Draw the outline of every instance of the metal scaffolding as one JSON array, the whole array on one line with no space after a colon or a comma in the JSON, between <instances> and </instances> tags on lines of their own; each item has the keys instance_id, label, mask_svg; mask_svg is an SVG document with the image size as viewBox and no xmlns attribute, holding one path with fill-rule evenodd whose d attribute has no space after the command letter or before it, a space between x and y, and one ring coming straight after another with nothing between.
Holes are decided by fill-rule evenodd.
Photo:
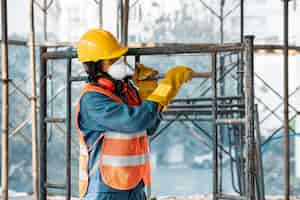
<instances>
[{"instance_id":1,"label":"metal scaffolding","mask_svg":"<svg viewBox=\"0 0 300 200\"><path fill-rule=\"evenodd\" d=\"M289 95L288 90L288 54L300 53L300 47L288 45L288 0L283 0L284 16L284 45L253 45L253 37L244 37L244 0L240 0L240 43L215 45L209 44L161 44L140 48L131 48L126 56L134 56L137 63L141 56L151 55L201 54L206 53L211 55L211 71L205 81L211 80L212 85L203 94L212 91L212 96L189 99L176 99L164 114L164 120L168 122L150 140L155 139L176 121L185 122L191 122L200 132L208 137L213 145L213 191L214 199L253 199L264 200L264 192L262 162L260 150L261 146L270 141L280 130L284 129L285 137L284 147L285 151L285 199L288 200L290 196L290 157L289 130L294 131L288 125L293 116L289 119L289 108L296 111L294 107L289 104L289 98L297 92L300 88L298 88ZM17 135L30 120L30 117L14 128L9 136L9 92L9 85L21 94L27 100L32 102L32 106L39 110L39 168L39 200L45 200L47 195L47 189L52 188L65 190L66 200L71 198L71 100L72 82L85 80L85 77L71 77L72 59L77 57L76 52L71 49L67 51L50 51L48 50L59 47L76 46L71 43L47 43L47 11L54 1L43 0L42 6L35 2L40 7L44 14L44 42L34 42L34 28L31 42L7 40L7 9L6 0L1 1L2 31L2 91L2 199L8 200L8 161L9 157L8 146L9 137ZM280 95L265 82L262 83L274 92L284 102L273 109L269 108L254 93L254 77L264 81L253 71L253 57L254 51L258 52L263 51L269 53L273 53L280 49L284 54L284 96ZM32 95L28 95L15 81L8 78L8 45L35 46L40 49L40 74L39 81L40 89L39 100L35 95L33 86ZM47 116L47 107L56 96L47 99L48 63L49 59L67 59L66 104L66 118L55 118ZM47 183L47 123L52 123L57 130L65 136L66 160L66 167L65 171L67 178L64 184ZM280 117L276 116L275 111L279 109L282 104L284 105L284 113L283 126L278 129L268 138L264 141L260 142L260 134L259 125L271 116L275 116L282 121ZM232 173L232 185L238 195L230 195L222 192L222 166L223 154L229 157ZM128 44L128 30L129 0L120 1L120 16L117 24L123 44ZM224 76L230 76L229 71L237 68L239 73L234 77L238 85L238 96L227 96L222 92L225 82ZM227 72L222 60L226 57L226 53L240 55L239 62L233 64ZM232 11L224 14L224 0L220 0L220 14L216 14L220 20L220 29L222 34L224 27L224 18L239 6L234 7ZM258 112L254 100L268 108L271 113L259 121ZM234 143L229 145L230 149L224 148L224 129L231 127L228 136ZM198 125L198 121L207 121L212 122L212 135ZM102 9L103 0L96 1L99 5L99 26L103 26ZM25 140L34 144L34 129L31 141L24 136ZM66 123L65 131L59 124ZM217 70L217 65L223 66L221 70ZM223 33L220 42L224 43ZM235 148L234 156L231 148ZM203 116L211 116L207 118L200 118ZM32 74L35 70L33 63ZM37 100L39 104L33 106ZM247 153L244 158L244 151Z\"/></svg>"},{"instance_id":2,"label":"metal scaffolding","mask_svg":"<svg viewBox=\"0 0 300 200\"><path fill-rule=\"evenodd\" d=\"M289 200L290 198L290 152L289 131L290 131L289 124L289 82L288 84L289 76L289 60L288 62L289 56L289 38L288 40L289 32L289 7L288 9L289 5L288 5L290 0L284 0L283 2L284 20L283 18L284 24L283 38L284 44L283 54L284 60L284 65L283 63L284 71L284 78L283 83L284 93L283 97L284 113L284 125L285 143L284 147L285 151L285 167L284 165L285 170L284 179L285 177L284 183L285 181L285 200Z\"/></svg>"},{"instance_id":3,"label":"metal scaffolding","mask_svg":"<svg viewBox=\"0 0 300 200\"><path fill-rule=\"evenodd\" d=\"M179 99L174 101L163 115L166 117L173 117L167 126L174 121L177 121L181 115L187 120L191 121L190 117L196 115L207 116L211 116L210 120L212 124L212 135L209 134L213 144L213 189L214 199L254 199L255 187L259 188L263 187L262 179L257 180L255 174L260 170L255 166L261 166L261 162L255 162L254 153L255 149L254 120L254 79L253 62L254 48L253 43L254 37L250 36L245 38L245 43L228 44L220 45L209 45L205 44L199 45L192 45L170 46L146 48L130 48L126 56L134 56L136 62L139 62L141 56L160 55L197 54L201 54L206 53L211 55L211 71L203 74L203 78L211 80L212 98L184 99ZM77 58L77 54L75 50L70 49L66 51L47 51L47 48L43 48L41 54L40 79L41 83L40 92L40 173L40 199L45 200L47 196L47 189L52 188L66 190L66 196L69 200L71 196L71 162L70 158L71 150L71 106L72 82L85 80L85 78L79 77L72 77L71 73L72 69L72 59ZM217 89L220 81L217 77L217 54L235 52L235 53L244 52L245 57L244 74L245 87L242 88L245 93L245 97L219 97ZM66 183L62 185L47 182L47 123L66 123L66 153L67 157L66 161ZM51 59L67 59L67 64L66 71L67 75L66 88L66 118L51 118L47 116L47 61ZM222 177L218 175L220 171L219 155L220 151L228 153L232 161L238 163L239 167L236 173L241 175L239 179L239 183L237 196L226 194L221 191L219 187L219 183ZM234 158L225 149L219 142L220 138L219 128L225 125L229 125L244 130L237 133L237 140L241 141L239 152L247 152L245 159L242 153ZM164 127L150 139L151 141L164 131ZM236 103L224 104L225 101L237 99ZM262 194L257 192L257 199L263 199ZM197 102L206 102L209 104L197 104ZM227 118L223 116L231 116L234 118ZM189 101L193 101L192 105L188 104ZM196 125L197 120L193 120L194 124Z\"/></svg>"},{"instance_id":4,"label":"metal scaffolding","mask_svg":"<svg viewBox=\"0 0 300 200\"><path fill-rule=\"evenodd\" d=\"M9 100L9 86L8 63L8 44L7 21L7 0L3 0L1 1L2 35L1 47L2 51L2 80L1 78L2 84L2 138L1 142L2 152L1 150L2 156L2 164L1 168L2 180L2 197L4 200L8 200L8 171L9 165L8 167L9 155Z\"/></svg>"}]
</instances>

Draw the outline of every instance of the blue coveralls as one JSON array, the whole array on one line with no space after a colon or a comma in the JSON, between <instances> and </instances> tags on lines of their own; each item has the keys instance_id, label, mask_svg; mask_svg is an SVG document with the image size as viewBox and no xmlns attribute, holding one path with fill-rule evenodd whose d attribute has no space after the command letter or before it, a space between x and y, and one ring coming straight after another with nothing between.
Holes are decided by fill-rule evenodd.
<instances>
[{"instance_id":1,"label":"blue coveralls","mask_svg":"<svg viewBox=\"0 0 300 200\"><path fill-rule=\"evenodd\" d=\"M149 101L144 101L144 103L138 106L129 106L125 103L115 103L110 97L94 92L88 92L82 96L80 102L79 125L80 128L84 134L85 140L89 148L92 145L102 132L111 131L121 132L125 134L128 133L128 134L144 130L147 130L148 135L153 134L157 128L160 122L160 115L157 111L157 104ZM92 175L90 178L88 191L83 200L145 200L144 183L141 181L136 188L129 190L116 190L106 185L102 180L99 168ZM102 144L101 140L90 154L89 165L90 170L99 159Z\"/></svg>"}]
</instances>

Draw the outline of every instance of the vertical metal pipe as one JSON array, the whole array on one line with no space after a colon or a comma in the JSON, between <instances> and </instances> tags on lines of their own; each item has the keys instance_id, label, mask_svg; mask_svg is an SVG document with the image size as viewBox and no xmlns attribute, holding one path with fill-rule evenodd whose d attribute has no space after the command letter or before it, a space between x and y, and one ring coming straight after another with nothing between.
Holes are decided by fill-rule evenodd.
<instances>
[{"instance_id":1,"label":"vertical metal pipe","mask_svg":"<svg viewBox=\"0 0 300 200\"><path fill-rule=\"evenodd\" d=\"M243 43L244 41L244 0L240 0L240 42ZM238 80L242 83L238 84L241 86L238 89L240 93L243 93L243 80L242 82L243 76L243 71L244 55L243 51L241 51L240 66L238 73L240 74L240 80Z\"/></svg>"},{"instance_id":2,"label":"vertical metal pipe","mask_svg":"<svg viewBox=\"0 0 300 200\"><path fill-rule=\"evenodd\" d=\"M239 76L238 93L239 95L243 95L243 71L244 57L244 53L242 50L240 56L240 64L238 70ZM240 42L243 43L244 41L244 0L240 0Z\"/></svg>"},{"instance_id":3,"label":"vertical metal pipe","mask_svg":"<svg viewBox=\"0 0 300 200\"><path fill-rule=\"evenodd\" d=\"M256 105L255 103L254 112L254 121L255 137L254 143L255 143L254 157L255 159L254 158L255 165L254 163L255 171L255 175L254 173L255 181L255 185L256 193L255 191L256 198L257 200L261 200L262 196L261 193L261 189L260 178L262 177L259 177L260 171L260 156L261 156L260 152L261 146L258 146L257 142L259 138L257 137L259 130L259 121L257 121L258 115L257 103Z\"/></svg>"},{"instance_id":4,"label":"vertical metal pipe","mask_svg":"<svg viewBox=\"0 0 300 200\"><path fill-rule=\"evenodd\" d=\"M237 151L236 154L238 155L236 165L237 172L238 174L237 178L239 184L240 194L244 196L245 194L245 172L244 153L243 155L244 147L244 143L245 129L243 124L239 124L241 125L237 125L237 133L236 137L238 137L237 141L238 141ZM243 80L243 72L244 68L243 61L244 54L242 50L239 56L239 61L237 69L237 77L238 75L237 84L237 95L243 97L243 99L237 101L239 102L237 103L244 104L244 98L245 96L243 91L244 87ZM238 114L237 118L238 117L241 118L245 117L244 113L242 114Z\"/></svg>"},{"instance_id":5,"label":"vertical metal pipe","mask_svg":"<svg viewBox=\"0 0 300 200\"><path fill-rule=\"evenodd\" d=\"M240 145L241 151L240 163L241 167L240 169L241 171L241 178L240 176L241 181L242 185L241 183L242 188L241 189L241 193L245 195L246 189L246 177L245 170L246 166L244 154L243 155L245 148L245 137L246 133L245 129L245 125L244 124L239 126L240 134L240 141L241 147ZM244 82L244 68L245 70L244 64L244 60L242 60L243 64L241 64L241 68L240 81L241 88L240 89L240 93L243 98L240 102L240 103L244 103L245 101ZM245 116L244 112L243 114L240 114L241 119L242 118L246 117ZM244 56L244 53L241 54Z\"/></svg>"},{"instance_id":6,"label":"vertical metal pipe","mask_svg":"<svg viewBox=\"0 0 300 200\"><path fill-rule=\"evenodd\" d=\"M241 125L243 126L239 126L239 144L240 142L239 151L240 155L239 160L240 169L239 167L240 173L241 189L241 193L244 197L246 193L246 186L245 163L244 151L245 147L245 125ZM246 116L244 115L239 115L244 118Z\"/></svg>"},{"instance_id":7,"label":"vertical metal pipe","mask_svg":"<svg viewBox=\"0 0 300 200\"><path fill-rule=\"evenodd\" d=\"M47 19L47 7L48 5L47 0L43 0L43 36L45 41L47 41L48 37L47 36L47 22L48 24Z\"/></svg>"},{"instance_id":8,"label":"vertical metal pipe","mask_svg":"<svg viewBox=\"0 0 300 200\"><path fill-rule=\"evenodd\" d=\"M217 118L217 70L217 54L218 53L214 52L211 55L211 68L212 78L211 76L212 82L211 80L212 86L212 119L213 117L212 126L212 131L213 149L213 200L217 200L218 199L217 195L218 191L218 143L217 124L216 122Z\"/></svg>"},{"instance_id":9,"label":"vertical metal pipe","mask_svg":"<svg viewBox=\"0 0 300 200\"><path fill-rule=\"evenodd\" d=\"M71 87L72 81L71 83L72 65L72 49L71 47L68 51L70 56L68 57L67 62L67 69L66 88L66 136L65 140L66 144L66 200L70 200L71 198L71 125L72 115L71 111L72 107L71 96Z\"/></svg>"},{"instance_id":10,"label":"vertical metal pipe","mask_svg":"<svg viewBox=\"0 0 300 200\"><path fill-rule=\"evenodd\" d=\"M40 89L39 93L40 93L39 103L40 107L39 112L39 133L40 131L39 138L39 166L40 164L39 173L39 194L39 200L46 200L47 196L47 189L45 185L47 181L47 124L45 121L45 119L47 115L47 59L43 57L43 54L47 52L47 48L45 47L41 47L40 52Z\"/></svg>"},{"instance_id":11,"label":"vertical metal pipe","mask_svg":"<svg viewBox=\"0 0 300 200\"><path fill-rule=\"evenodd\" d=\"M284 105L284 125L285 143L284 148L285 146L285 173L284 177L285 193L285 200L289 200L290 196L290 155L289 128L289 94L288 96L289 90L289 86L288 81L289 77L288 72L289 74L289 65L288 58L289 60L288 51L288 47L289 39L288 41L289 33L289 24L288 26L289 20L289 9L288 11L289 0L284 0L284 6L283 4L284 14L284 45L284 78L283 89L284 93L283 97Z\"/></svg>"},{"instance_id":12,"label":"vertical metal pipe","mask_svg":"<svg viewBox=\"0 0 300 200\"><path fill-rule=\"evenodd\" d=\"M240 185L241 194L245 196L245 169L244 171L245 167L243 152L244 148L244 140L243 140L245 133L243 124L239 126L240 150L240 157L239 161L240 171L240 176L238 177L241 184ZM239 78L238 83L237 94L244 97L245 96L244 91L244 83L243 79L244 75L244 51L241 51L240 55L240 59L238 69L238 76ZM240 0L240 42L244 44L244 0ZM243 99L240 103L244 103ZM240 115L240 117L244 117L244 115Z\"/></svg>"},{"instance_id":13,"label":"vertical metal pipe","mask_svg":"<svg viewBox=\"0 0 300 200\"><path fill-rule=\"evenodd\" d=\"M259 105L255 104L255 120L256 138L256 150L257 160L256 158L257 166L256 164L257 170L257 174L256 178L258 179L259 186L260 196L259 200L265 200L265 194L264 179L263 162L261 148L261 140L260 123L258 110L258 106Z\"/></svg>"},{"instance_id":14,"label":"vertical metal pipe","mask_svg":"<svg viewBox=\"0 0 300 200\"><path fill-rule=\"evenodd\" d=\"M223 44L224 42L224 12L225 0L220 0L220 18L219 16L220 24L220 43Z\"/></svg>"},{"instance_id":15,"label":"vertical metal pipe","mask_svg":"<svg viewBox=\"0 0 300 200\"><path fill-rule=\"evenodd\" d=\"M120 41L123 42L123 25L124 11L123 0L117 0L117 34Z\"/></svg>"},{"instance_id":16,"label":"vertical metal pipe","mask_svg":"<svg viewBox=\"0 0 300 200\"><path fill-rule=\"evenodd\" d=\"M99 0L98 4L99 8L99 28L103 28L103 0Z\"/></svg>"},{"instance_id":17,"label":"vertical metal pipe","mask_svg":"<svg viewBox=\"0 0 300 200\"><path fill-rule=\"evenodd\" d=\"M138 55L136 56L135 57L135 64L140 63L140 56Z\"/></svg>"},{"instance_id":18,"label":"vertical metal pipe","mask_svg":"<svg viewBox=\"0 0 300 200\"><path fill-rule=\"evenodd\" d=\"M240 130L240 126L237 127L233 129L234 139L233 143L235 144L234 146L235 150L234 152L236 159L236 167L237 177L239 192L241 196L242 194L242 182L241 175L242 177L241 168L241 159L240 159L242 156L241 145L240 141L241 135Z\"/></svg>"},{"instance_id":19,"label":"vertical metal pipe","mask_svg":"<svg viewBox=\"0 0 300 200\"><path fill-rule=\"evenodd\" d=\"M244 37L244 0L240 0L240 39L241 43L243 43Z\"/></svg>"},{"instance_id":20,"label":"vertical metal pipe","mask_svg":"<svg viewBox=\"0 0 300 200\"><path fill-rule=\"evenodd\" d=\"M2 173L2 199L4 200L8 200L8 182L9 148L9 112L9 90L8 67L8 40L7 17L7 0L2 0L1 3L1 16L2 22L1 20L2 36L1 44L2 52L2 146L2 165L1 169Z\"/></svg>"},{"instance_id":21,"label":"vertical metal pipe","mask_svg":"<svg viewBox=\"0 0 300 200\"><path fill-rule=\"evenodd\" d=\"M224 65L224 59L225 59L222 53L220 55L220 68L219 72L220 76L221 77L219 82L220 86L220 96L224 96L225 92L225 85L224 70L225 72ZM224 42L224 12L225 0L220 0L220 40L220 44L223 44ZM221 150L218 155L219 155L219 168L218 166L219 174L219 180L218 191L221 192L222 192L223 188L222 187L223 180L222 182L223 176L223 155ZM225 127L224 125L220 125L219 127L220 143L223 144L224 140L224 133ZM223 117L225 116L221 116L219 117Z\"/></svg>"},{"instance_id":22,"label":"vertical metal pipe","mask_svg":"<svg viewBox=\"0 0 300 200\"><path fill-rule=\"evenodd\" d=\"M38 190L38 149L37 128L37 112L36 114L37 109L36 80L36 76L35 47L35 30L34 19L35 15L34 10L34 0L30 0L29 14L30 18L29 40L30 56L31 76L32 76L31 81L31 95L32 95L30 99L31 103L31 107L32 127L32 166L33 188L33 198L34 200L38 200L39 191Z\"/></svg>"},{"instance_id":23,"label":"vertical metal pipe","mask_svg":"<svg viewBox=\"0 0 300 200\"><path fill-rule=\"evenodd\" d=\"M124 14L122 19L121 19L123 24L122 27L122 42L126 47L128 44L128 36L129 20L129 0L125 0L125 3L123 5L123 14Z\"/></svg>"},{"instance_id":24,"label":"vertical metal pipe","mask_svg":"<svg viewBox=\"0 0 300 200\"><path fill-rule=\"evenodd\" d=\"M222 98L225 94L225 79L224 75L225 71L224 57L221 52L220 56L219 54L220 61L219 72L220 77L219 81L220 91L220 95ZM223 154L221 150L218 154L219 156L219 184L218 189L219 187L219 192L222 192L223 188L223 180L222 182L223 176ZM224 136L226 125L221 124L220 126L219 124L219 130L220 142L222 146L224 142ZM226 117L226 115L220 115L221 118Z\"/></svg>"},{"instance_id":25,"label":"vertical metal pipe","mask_svg":"<svg viewBox=\"0 0 300 200\"><path fill-rule=\"evenodd\" d=\"M224 77L225 69L225 58L223 54L221 53L220 52L219 59L220 57L219 73L220 77L219 79L220 93L219 93L222 98L225 94L225 75ZM223 180L223 154L221 150L218 155L219 155L219 184L218 189L219 187L219 192L222 192L223 188L222 183L223 183L222 178ZM220 142L222 146L224 142L224 136L226 125L221 124L220 126L219 124L219 130ZM226 119L226 115L220 115L221 118L225 117Z\"/></svg>"},{"instance_id":26,"label":"vertical metal pipe","mask_svg":"<svg viewBox=\"0 0 300 200\"><path fill-rule=\"evenodd\" d=\"M255 200L255 195L254 162L254 151L255 147L254 140L254 43L254 36L246 36L245 39L246 56L245 75L246 99L245 97L246 113L245 117L246 121L245 127L246 125L246 142L247 156L246 160L247 166L247 172L246 176L247 180L246 191L246 195L248 200Z\"/></svg>"}]
</instances>

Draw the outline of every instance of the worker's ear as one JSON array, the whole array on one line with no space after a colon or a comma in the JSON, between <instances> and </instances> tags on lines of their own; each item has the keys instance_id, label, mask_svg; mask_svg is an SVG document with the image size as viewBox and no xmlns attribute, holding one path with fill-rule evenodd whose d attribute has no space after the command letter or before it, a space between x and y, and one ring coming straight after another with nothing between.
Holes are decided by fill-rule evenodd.
<instances>
[{"instance_id":1,"label":"worker's ear","mask_svg":"<svg viewBox=\"0 0 300 200\"><path fill-rule=\"evenodd\" d=\"M111 64L110 60L103 60L102 63L102 70L103 72L107 72L109 67L111 66Z\"/></svg>"},{"instance_id":2,"label":"worker's ear","mask_svg":"<svg viewBox=\"0 0 300 200\"><path fill-rule=\"evenodd\" d=\"M102 63L102 71L107 72L109 67L119 59L120 58L114 58L116 59L103 60Z\"/></svg>"}]
</instances>

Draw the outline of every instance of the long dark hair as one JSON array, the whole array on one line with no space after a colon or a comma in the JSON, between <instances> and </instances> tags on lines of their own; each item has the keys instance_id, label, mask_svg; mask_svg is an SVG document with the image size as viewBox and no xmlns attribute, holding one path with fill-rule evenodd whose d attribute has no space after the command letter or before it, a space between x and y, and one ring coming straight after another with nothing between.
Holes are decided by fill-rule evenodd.
<instances>
[{"instance_id":1,"label":"long dark hair","mask_svg":"<svg viewBox=\"0 0 300 200\"><path fill-rule=\"evenodd\" d=\"M83 63L83 65L87 74L88 74L88 82L95 83L97 82L97 80L102 73L103 73L102 70L103 61L101 59L100 61L94 62L87 62Z\"/></svg>"},{"instance_id":2,"label":"long dark hair","mask_svg":"<svg viewBox=\"0 0 300 200\"><path fill-rule=\"evenodd\" d=\"M85 70L88 75L88 82L93 84L97 83L97 82L100 77L104 77L112 81L115 85L115 91L113 91L117 93L121 92L122 86L122 81L113 79L110 75L102 70L103 64L103 60L101 60L97 62L87 62L83 63Z\"/></svg>"}]
</instances>

